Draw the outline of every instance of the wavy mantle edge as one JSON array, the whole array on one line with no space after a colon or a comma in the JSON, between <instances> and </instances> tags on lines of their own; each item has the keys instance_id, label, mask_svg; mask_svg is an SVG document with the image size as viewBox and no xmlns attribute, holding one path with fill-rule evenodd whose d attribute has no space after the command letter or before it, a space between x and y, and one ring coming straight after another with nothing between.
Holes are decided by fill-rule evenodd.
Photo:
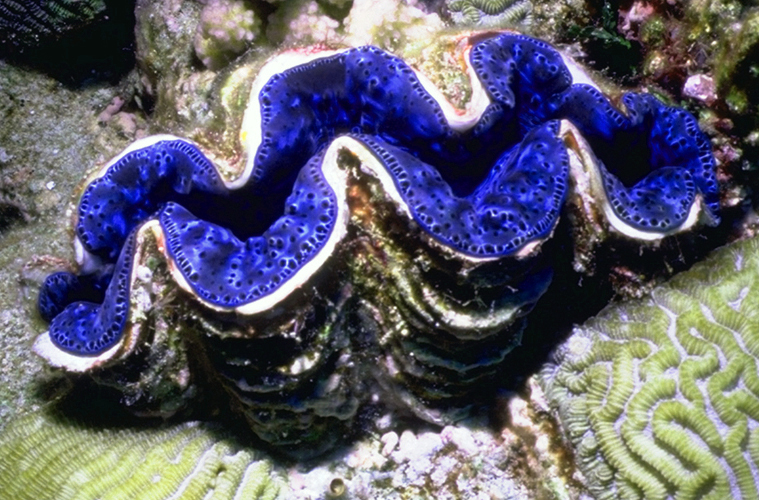
<instances>
[{"instance_id":1,"label":"wavy mantle edge","mask_svg":"<svg viewBox=\"0 0 759 500\"><path fill-rule=\"evenodd\" d=\"M360 175L370 176L380 183L383 191L396 208L396 215L408 220L405 224L417 224L383 163L362 142L346 135L335 138L326 151L321 170L338 200L336 221L331 234L322 248L288 280L268 295L241 306L226 308L207 301L196 295L167 250L165 241L166 237L157 218L146 221L137 231L137 246L149 234L156 239L159 249L168 264L173 279L177 285L208 309L245 316L252 316L273 308L306 284L323 266L348 234L351 216L347 200L352 176L339 158L346 152L360 162ZM575 126L567 120L561 120L558 136L566 145L570 161L570 192L568 197L580 201L587 215L592 215L613 230L627 237L645 241L654 241L689 229L710 213L699 193L682 225L670 232L645 232L628 226L615 215L606 196L597 159ZM132 352L136 346L139 334L134 323L129 322L126 329L134 332L123 336L115 345L95 356L83 356L66 352L55 345L47 332L40 334L34 342L33 350L52 365L73 372L85 372L97 367L108 365ZM535 254L545 240L551 237L552 229L544 237L527 243L517 252L511 256L483 258L471 256L454 250L435 240L432 236L422 232L426 244L471 267L501 259L523 259ZM157 135L138 141L139 145L129 148L109 163L113 163L129 152L166 140L177 140L173 135ZM84 268L90 255L76 238L77 262ZM130 284L132 288L141 252L135 251L132 257Z\"/></svg>"}]
</instances>

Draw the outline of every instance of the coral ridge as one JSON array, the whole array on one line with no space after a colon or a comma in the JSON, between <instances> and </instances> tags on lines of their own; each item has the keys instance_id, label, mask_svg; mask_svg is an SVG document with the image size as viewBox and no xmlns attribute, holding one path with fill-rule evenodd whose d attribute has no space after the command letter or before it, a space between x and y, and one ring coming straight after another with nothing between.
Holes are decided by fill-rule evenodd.
<instances>
[{"instance_id":1,"label":"coral ridge","mask_svg":"<svg viewBox=\"0 0 759 500\"><path fill-rule=\"evenodd\" d=\"M558 413L570 442L576 447L579 464L597 498L753 498L757 496L759 397L757 315L759 310L756 277L759 270L759 240L754 238L721 249L707 260L655 290L650 297L632 303L610 307L575 332L558 350L556 363L545 368L541 376L547 394Z\"/></svg>"}]
</instances>

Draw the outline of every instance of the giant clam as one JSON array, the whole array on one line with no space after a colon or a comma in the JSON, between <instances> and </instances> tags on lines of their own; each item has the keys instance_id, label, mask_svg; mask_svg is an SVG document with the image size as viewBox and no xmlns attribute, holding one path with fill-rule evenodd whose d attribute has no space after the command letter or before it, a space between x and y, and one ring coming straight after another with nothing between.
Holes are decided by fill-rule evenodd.
<instances>
[{"instance_id":1,"label":"giant clam","mask_svg":"<svg viewBox=\"0 0 759 500\"><path fill-rule=\"evenodd\" d=\"M595 237L627 238L645 244L718 221L718 196L710 145L693 116L646 94L626 93L616 107L567 59L545 42L510 32L491 32L462 37L462 58L471 80L472 98L466 111L453 108L431 81L398 58L376 47L290 50L271 59L253 81L240 135L245 156L239 165L215 165L194 142L165 134L138 140L94 174L83 191L75 215L75 245L80 274L57 273L46 278L38 306L51 328L36 339L34 350L56 367L89 375L124 392L126 402L140 412L173 412L187 401L196 386L219 383L259 437L275 445L321 452L351 429L358 410L380 386L387 403L399 404L427 421L441 424L461 417L475 393L490 385L507 354L518 344L525 317L547 288L552 276L540 254L541 245L550 238L566 205L577 222L599 230Z\"/></svg>"}]
</instances>

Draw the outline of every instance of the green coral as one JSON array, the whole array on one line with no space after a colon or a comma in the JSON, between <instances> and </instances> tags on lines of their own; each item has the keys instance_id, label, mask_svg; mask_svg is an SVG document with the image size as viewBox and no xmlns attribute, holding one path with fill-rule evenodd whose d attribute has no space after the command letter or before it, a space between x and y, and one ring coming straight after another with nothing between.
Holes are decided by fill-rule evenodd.
<instances>
[{"instance_id":1,"label":"green coral","mask_svg":"<svg viewBox=\"0 0 759 500\"><path fill-rule=\"evenodd\" d=\"M759 462L759 239L755 238L720 249L702 263L657 289L645 300L611 306L575 332L557 353L557 363L544 370L540 379L553 406L557 409L566 435L575 449L578 465L585 475L591 490L599 498L694 499L759 498L757 471Z\"/></svg>"},{"instance_id":2,"label":"green coral","mask_svg":"<svg viewBox=\"0 0 759 500\"><path fill-rule=\"evenodd\" d=\"M504 25L515 24L521 22L528 22L533 6L529 0L447 0L447 6L451 13L453 21L458 24Z\"/></svg>"},{"instance_id":3,"label":"green coral","mask_svg":"<svg viewBox=\"0 0 759 500\"><path fill-rule=\"evenodd\" d=\"M192 422L152 429L98 427L45 412L36 412L13 421L0 436L0 497L17 500L118 499L124 498L159 499L173 498L222 500L236 498L271 500L279 496L279 484L272 474L270 464L246 450L239 448L208 425L198 422Z\"/></svg>"}]
</instances>

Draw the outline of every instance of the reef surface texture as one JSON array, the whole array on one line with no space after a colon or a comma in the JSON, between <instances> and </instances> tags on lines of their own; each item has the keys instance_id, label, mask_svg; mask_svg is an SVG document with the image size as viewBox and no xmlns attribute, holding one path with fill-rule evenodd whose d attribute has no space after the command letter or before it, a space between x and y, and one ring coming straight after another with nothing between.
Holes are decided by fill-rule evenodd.
<instances>
[{"instance_id":1,"label":"reef surface texture","mask_svg":"<svg viewBox=\"0 0 759 500\"><path fill-rule=\"evenodd\" d=\"M378 346L382 383L418 416L441 425L458 417L455 408L466 407L467 391L492 379L505 356L518 342L523 317L544 292L551 274L535 264L541 244L551 236L571 188L577 213L624 237L645 243L719 221L714 162L709 143L692 115L645 94L625 93L620 110L584 78L571 63L544 41L508 32L464 37L464 60L472 76L472 100L466 112L454 109L431 82L393 55L371 46L335 51L312 49L289 51L270 60L254 79L240 134L244 157L235 175L211 162L194 143L165 134L138 140L94 174L80 198L75 217L75 246L81 273L58 272L48 277L40 294L39 309L51 328L37 339L34 350L55 365L76 373L118 365L149 339L144 315L152 308L135 305L136 282L150 282L150 256L162 256L174 283L202 305L193 316L195 323L215 323L218 334L202 340L204 355L245 409L252 428L266 441L289 445L326 433L336 440L341 433L335 423L350 426L362 401L365 376L357 342ZM261 353L279 344L282 367L274 369ZM299 432L289 428L288 415L297 415Z\"/></svg>"},{"instance_id":2,"label":"reef surface texture","mask_svg":"<svg viewBox=\"0 0 759 500\"><path fill-rule=\"evenodd\" d=\"M565 432L576 451L577 462L596 498L653 499L750 499L759 496L759 354L759 239L755 238L724 247L696 266L654 290L649 298L610 307L574 332L571 338L558 349L557 364L546 367L541 376L546 395L559 414Z\"/></svg>"}]
</instances>

